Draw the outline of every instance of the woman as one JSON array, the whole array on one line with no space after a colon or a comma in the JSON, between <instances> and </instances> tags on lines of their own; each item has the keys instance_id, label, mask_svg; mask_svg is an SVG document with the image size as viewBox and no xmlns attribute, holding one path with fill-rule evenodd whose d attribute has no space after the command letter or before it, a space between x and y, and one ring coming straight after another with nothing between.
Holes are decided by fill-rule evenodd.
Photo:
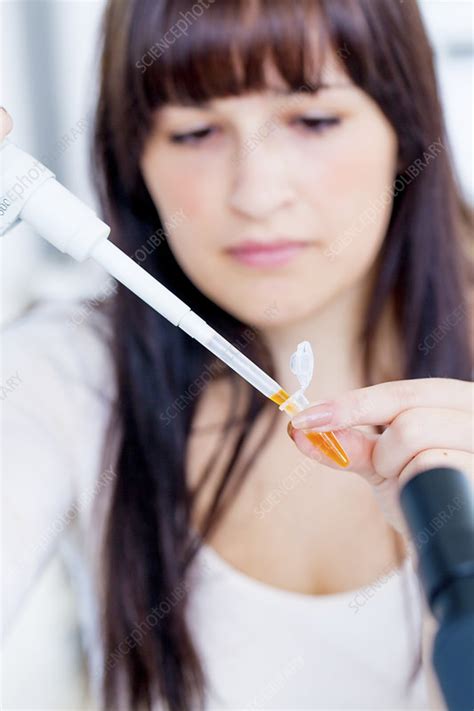
<instances>
[{"instance_id":1,"label":"woman","mask_svg":"<svg viewBox=\"0 0 474 711\"><path fill-rule=\"evenodd\" d=\"M88 460L65 467L58 444L48 470L50 484L41 525L74 502L87 485L93 494L70 523L81 530L82 579L90 580L98 544L103 542L98 578L103 578L100 614L84 616L93 634L102 619L103 642L90 667L103 683L106 708L230 709L245 708L428 708L430 622L422 606L396 501L399 485L425 468L446 463L468 472L472 469L470 354L468 331L468 284L463 247L469 224L453 175L428 43L415 2L321 0L199 2L191 8L179 0L110 2L105 13L103 57L94 149L97 183L114 241L244 352L289 388L289 358L299 340L311 340L316 352L316 374L308 398L322 401L295 418L289 430L276 408L120 285L110 299L63 339L92 379L69 408L64 427L87 445ZM335 429L350 459L349 471L340 469L309 444L304 429ZM41 317L32 315L10 331L12 365L18 360ZM112 328L111 357L92 341L93 323L100 318ZM77 393L78 371L70 369L51 389ZM17 571L18 590L39 559L37 550ZM56 339L65 319L43 315ZM93 602L100 593L88 583ZM422 636L427 645L419 660Z\"/></svg>"}]
</instances>

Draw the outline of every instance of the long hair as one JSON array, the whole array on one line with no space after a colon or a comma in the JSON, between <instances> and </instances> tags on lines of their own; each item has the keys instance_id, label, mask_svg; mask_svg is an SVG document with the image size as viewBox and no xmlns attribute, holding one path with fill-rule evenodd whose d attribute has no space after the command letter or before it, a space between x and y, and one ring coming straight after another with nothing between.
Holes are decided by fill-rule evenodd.
<instances>
[{"instance_id":1,"label":"long hair","mask_svg":"<svg viewBox=\"0 0 474 711\"><path fill-rule=\"evenodd\" d=\"M471 360L466 324L467 278L462 248L467 216L453 173L437 90L431 51L415 1L361 0L201 0L191 8L184 0L110 0L104 17L101 80L93 152L97 186L114 242L135 259L148 246L144 268L168 287L233 343L249 328L205 297L183 273L167 244L164 227L143 180L138 161L156 109L170 101L187 104L266 88L263 60L270 58L289 87L295 91L314 85L313 31L318 32L318 47L336 50L350 79L376 101L398 135L400 189L395 192L390 223L378 259L376 277L360 337L368 384L374 381L376 362L374 344L384 311L393 301L402 356L402 374L407 378L435 376L471 379ZM105 657L104 687L106 708L150 708L158 698L172 711L197 708L204 695L205 678L186 623L186 574L200 542L191 536L191 515L197 492L189 489L185 473L186 447L202 388L195 387L205 373L232 380L237 398L245 384L233 379L231 372L219 370L208 352L120 285L112 301L113 353L117 381L117 423L121 432L104 545L105 588L103 606ZM238 432L201 532L203 539L217 523L253 461L242 461L244 446L255 419L266 406L264 398L249 388L241 420L222 423L222 437ZM260 334L247 339L246 353L272 374L272 364ZM165 602L166 610L125 653L117 653L142 621ZM436 140L444 146L434 161L423 161L423 155ZM202 476L203 482L215 463L216 452ZM171 407L187 395L186 407Z\"/></svg>"}]
</instances>

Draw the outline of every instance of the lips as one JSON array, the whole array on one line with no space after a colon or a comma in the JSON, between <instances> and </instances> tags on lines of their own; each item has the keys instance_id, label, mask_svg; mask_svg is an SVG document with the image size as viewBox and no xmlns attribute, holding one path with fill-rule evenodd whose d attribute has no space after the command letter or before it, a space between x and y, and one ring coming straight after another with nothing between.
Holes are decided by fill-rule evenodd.
<instances>
[{"instance_id":1,"label":"lips","mask_svg":"<svg viewBox=\"0 0 474 711\"><path fill-rule=\"evenodd\" d=\"M234 247L228 248L228 253L239 262L249 266L262 267L267 267L283 265L289 262L308 247L309 243L304 241L284 240L277 240L272 242L245 241Z\"/></svg>"}]
</instances>

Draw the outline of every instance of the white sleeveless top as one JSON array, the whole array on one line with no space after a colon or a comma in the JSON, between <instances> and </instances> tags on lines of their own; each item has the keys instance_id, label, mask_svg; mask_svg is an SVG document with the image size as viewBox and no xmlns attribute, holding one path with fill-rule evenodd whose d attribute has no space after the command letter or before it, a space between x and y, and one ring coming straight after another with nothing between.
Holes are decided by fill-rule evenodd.
<instances>
[{"instance_id":1,"label":"white sleeveless top","mask_svg":"<svg viewBox=\"0 0 474 711\"><path fill-rule=\"evenodd\" d=\"M190 623L211 681L209 709L364 709L429 709L423 675L419 673L412 684L408 683L419 643L420 593L411 564L407 559L401 568L359 590L320 596L312 596L278 589L251 578L229 565L210 547L205 544L201 551L197 581L191 596Z\"/></svg>"},{"instance_id":2,"label":"white sleeveless top","mask_svg":"<svg viewBox=\"0 0 474 711\"><path fill-rule=\"evenodd\" d=\"M428 709L426 682L421 669L410 682L419 652L421 631L421 593L410 561L362 589L331 595L314 596L285 591L257 581L234 568L206 544L196 558L190 575L188 621L208 682L206 711L273 709L297 710L340 709ZM103 661L98 622L98 606L92 560L97 541L97 525L92 515L95 496L114 476L101 473L103 444L114 394L113 369L102 338L93 327L99 317L76 302L52 302L41 305L4 329L2 355L2 425L4 456L4 493L8 545L4 578L7 582L5 617L13 620L22 600L33 590L45 562L59 546L77 594L77 615L92 688L98 699Z\"/></svg>"}]
</instances>

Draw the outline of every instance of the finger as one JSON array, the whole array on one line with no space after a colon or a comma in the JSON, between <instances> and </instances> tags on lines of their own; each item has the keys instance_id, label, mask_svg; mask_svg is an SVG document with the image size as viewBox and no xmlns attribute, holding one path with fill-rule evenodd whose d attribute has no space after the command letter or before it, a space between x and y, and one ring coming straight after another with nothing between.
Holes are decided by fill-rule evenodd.
<instances>
[{"instance_id":1,"label":"finger","mask_svg":"<svg viewBox=\"0 0 474 711\"><path fill-rule=\"evenodd\" d=\"M13 123L11 118L7 111L2 107L0 107L0 140L3 140L5 137L11 130L13 126Z\"/></svg>"},{"instance_id":2,"label":"finger","mask_svg":"<svg viewBox=\"0 0 474 711\"><path fill-rule=\"evenodd\" d=\"M455 450L443 449L433 449L420 452L407 464L400 474L399 481L400 486L402 486L415 476L426 470L439 467L451 467L461 470L474 484L474 456L472 453Z\"/></svg>"},{"instance_id":3,"label":"finger","mask_svg":"<svg viewBox=\"0 0 474 711\"><path fill-rule=\"evenodd\" d=\"M416 408L402 412L379 437L373 452L373 464L376 471L385 478L393 478L398 476L405 467L417 454L427 450L444 448L469 452L473 450L472 419L468 414L458 410L440 410L433 408Z\"/></svg>"},{"instance_id":4,"label":"finger","mask_svg":"<svg viewBox=\"0 0 474 711\"><path fill-rule=\"evenodd\" d=\"M384 479L376 473L372 461L372 453L375 445L380 435L369 434L358 430L345 429L337 432L337 437L349 457L350 462L348 468L343 468L339 466L332 460L326 457L308 438L304 430L297 430L289 426L288 431L295 444L303 454L337 470L353 472L362 475L371 485L378 485Z\"/></svg>"},{"instance_id":5,"label":"finger","mask_svg":"<svg viewBox=\"0 0 474 711\"><path fill-rule=\"evenodd\" d=\"M316 403L294 417L292 421L294 428L320 430L318 431L341 429L365 424L372 425L390 424L402 411L417 407L454 409L471 413L474 394L474 385L468 382L443 378L428 378L424 379L389 382L351 391L335 399Z\"/></svg>"}]
</instances>

